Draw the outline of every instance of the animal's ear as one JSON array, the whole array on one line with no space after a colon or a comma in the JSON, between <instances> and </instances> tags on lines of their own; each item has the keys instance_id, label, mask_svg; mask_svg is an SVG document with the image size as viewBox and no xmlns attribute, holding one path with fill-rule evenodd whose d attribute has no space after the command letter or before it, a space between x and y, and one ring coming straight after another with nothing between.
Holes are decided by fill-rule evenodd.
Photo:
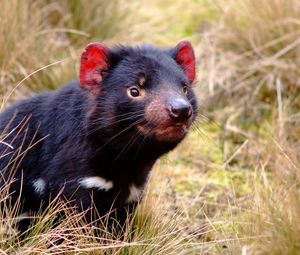
<instances>
[{"instance_id":1,"label":"animal's ear","mask_svg":"<svg viewBox=\"0 0 300 255\"><path fill-rule=\"evenodd\" d=\"M100 92L100 85L103 79L106 74L109 67L109 60L108 56L109 52L109 48L103 44L95 42L96 43L91 43L87 45L81 56L80 71L80 84L82 88L92 92L94 95L98 95Z\"/></svg>"},{"instance_id":2,"label":"animal's ear","mask_svg":"<svg viewBox=\"0 0 300 255\"><path fill-rule=\"evenodd\" d=\"M176 45L175 49L176 53L175 54L175 58L176 62L180 65L188 79L191 84L194 81L195 77L195 56L193 48L190 42L188 41L181 41Z\"/></svg>"}]
</instances>

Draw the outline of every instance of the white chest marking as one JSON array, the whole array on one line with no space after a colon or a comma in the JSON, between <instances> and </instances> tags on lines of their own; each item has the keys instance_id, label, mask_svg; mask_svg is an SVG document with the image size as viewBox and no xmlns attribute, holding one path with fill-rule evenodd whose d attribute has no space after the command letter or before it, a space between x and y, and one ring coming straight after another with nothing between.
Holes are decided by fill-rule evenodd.
<instances>
[{"instance_id":1,"label":"white chest marking","mask_svg":"<svg viewBox=\"0 0 300 255\"><path fill-rule=\"evenodd\" d=\"M101 177L97 176L92 176L94 177L86 177L82 178L78 181L81 186L85 188L96 188L99 190L103 190L107 191L113 188L113 182L111 181L109 181Z\"/></svg>"},{"instance_id":2,"label":"white chest marking","mask_svg":"<svg viewBox=\"0 0 300 255\"><path fill-rule=\"evenodd\" d=\"M127 203L134 202L138 202L140 200L143 190L143 188L137 188L133 183L129 188L129 195L126 201Z\"/></svg>"},{"instance_id":3,"label":"white chest marking","mask_svg":"<svg viewBox=\"0 0 300 255\"><path fill-rule=\"evenodd\" d=\"M42 195L44 193L46 185L45 181L41 178L34 180L32 183L33 186L35 191L38 195Z\"/></svg>"}]
</instances>

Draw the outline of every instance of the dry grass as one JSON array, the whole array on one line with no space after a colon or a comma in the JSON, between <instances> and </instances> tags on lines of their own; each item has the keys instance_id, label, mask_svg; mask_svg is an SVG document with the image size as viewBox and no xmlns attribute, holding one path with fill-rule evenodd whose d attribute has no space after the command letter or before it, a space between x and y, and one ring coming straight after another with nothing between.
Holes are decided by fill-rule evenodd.
<instances>
[{"instance_id":1,"label":"dry grass","mask_svg":"<svg viewBox=\"0 0 300 255\"><path fill-rule=\"evenodd\" d=\"M64 1L56 2L44 0L38 1L24 1L12 0L1 3L0 17L5 17L0 19L0 94L2 98L2 107L9 101L22 98L27 95L33 90L39 90L43 88L55 88L77 76L77 63L79 52L85 44L93 40L105 40L110 39L117 34L122 35L125 31L121 29L126 23L126 8L116 8L121 1L89 1L89 4L83 6L80 1ZM125 24L116 21L123 19Z\"/></svg>"},{"instance_id":2,"label":"dry grass","mask_svg":"<svg viewBox=\"0 0 300 255\"><path fill-rule=\"evenodd\" d=\"M209 116L223 124L224 129L221 136L225 161L230 160L226 167L227 171L234 169L247 172L251 175L255 174L250 180L248 186L253 191L249 193L250 199L238 207L240 211L234 218L237 233L239 233L241 248L237 253L248 254L298 254L299 219L299 161L299 130L298 126L299 120L299 42L300 6L298 1L291 0L287 1L279 0L247 1L224 1L216 1L219 11L219 19L212 22L209 28L203 31L200 50L203 61L199 72L203 74L202 81L204 88L203 98L209 112Z\"/></svg>"},{"instance_id":3,"label":"dry grass","mask_svg":"<svg viewBox=\"0 0 300 255\"><path fill-rule=\"evenodd\" d=\"M226 107L231 119L239 117L239 122L247 122L258 125L276 109L278 93L282 94L287 104L291 105L294 112L299 109L299 68L299 44L300 22L299 18L300 10L299 2L295 0L286 1L282 0L245 1L235 0L217 1L220 11L219 20L211 25L211 29L204 30L201 51L202 64L200 70L208 94L216 99L210 101L212 108L221 107Z\"/></svg>"},{"instance_id":4,"label":"dry grass","mask_svg":"<svg viewBox=\"0 0 300 255\"><path fill-rule=\"evenodd\" d=\"M103 225L98 229L93 225L87 225L83 220L83 213L79 213L58 199L54 200L49 207L42 214L32 215L18 215L18 208L12 208L3 204L9 200L9 194L2 189L1 194L0 227L0 250L2 254L76 254L80 253L87 254L175 254L199 254L199 252L207 250L211 244L206 245L196 241L200 234L206 234L205 229L192 233L186 233L187 227L180 224L179 215L175 213L171 216L168 209L157 202L151 203L151 207L147 206L149 196L146 196L144 203L139 206L138 214L134 218L134 222L128 222L127 231L124 238L106 231L105 223L106 219L103 219ZM19 220L28 218L31 219L31 226L28 230L24 239L20 239L17 233L16 225ZM57 220L62 214L68 216L58 223ZM162 220L162 215L167 215L172 217L168 219L165 216ZM102 234L95 235L96 231Z\"/></svg>"},{"instance_id":5,"label":"dry grass","mask_svg":"<svg viewBox=\"0 0 300 255\"><path fill-rule=\"evenodd\" d=\"M265 151L267 157L261 160L256 172L257 175L253 184L254 187L253 198L248 205L248 209L241 216L248 224L242 226L243 236L256 237L252 240L244 243L243 249L245 254L299 254L299 237L300 231L299 224L300 220L299 213L300 206L299 193L299 157L294 153L297 152L290 143L285 142L272 138L269 142L269 149Z\"/></svg>"}]
</instances>

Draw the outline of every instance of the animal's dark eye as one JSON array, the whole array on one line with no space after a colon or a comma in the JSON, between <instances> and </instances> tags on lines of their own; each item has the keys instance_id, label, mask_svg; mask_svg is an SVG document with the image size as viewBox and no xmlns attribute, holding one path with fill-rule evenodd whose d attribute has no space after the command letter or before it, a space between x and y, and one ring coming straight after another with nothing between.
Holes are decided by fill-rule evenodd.
<instances>
[{"instance_id":1,"label":"animal's dark eye","mask_svg":"<svg viewBox=\"0 0 300 255\"><path fill-rule=\"evenodd\" d=\"M186 85L185 84L182 88L182 89L185 95L186 94L188 93L188 86Z\"/></svg>"},{"instance_id":2,"label":"animal's dark eye","mask_svg":"<svg viewBox=\"0 0 300 255\"><path fill-rule=\"evenodd\" d=\"M132 87L130 88L129 89L129 93L131 97L136 97L140 96L140 92L138 88L136 87Z\"/></svg>"}]
</instances>

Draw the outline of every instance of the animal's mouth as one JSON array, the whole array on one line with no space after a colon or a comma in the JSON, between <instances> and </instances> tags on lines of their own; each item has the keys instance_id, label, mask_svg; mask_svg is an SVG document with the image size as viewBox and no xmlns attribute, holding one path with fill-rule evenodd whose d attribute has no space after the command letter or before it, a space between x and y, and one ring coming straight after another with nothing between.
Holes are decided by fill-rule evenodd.
<instances>
[{"instance_id":1,"label":"animal's mouth","mask_svg":"<svg viewBox=\"0 0 300 255\"><path fill-rule=\"evenodd\" d=\"M160 128L156 130L155 135L156 139L160 141L164 141L175 142L180 140L184 138L187 133L188 129L188 126L185 124L173 124L175 125L171 125L164 128Z\"/></svg>"},{"instance_id":2,"label":"animal's mouth","mask_svg":"<svg viewBox=\"0 0 300 255\"><path fill-rule=\"evenodd\" d=\"M184 138L188 131L190 125L189 124L179 123L175 123L177 124L172 124L161 126L152 127L148 126L142 125L137 126L138 130L142 133L148 136L153 136L156 140L160 141L171 142L178 142Z\"/></svg>"}]
</instances>

